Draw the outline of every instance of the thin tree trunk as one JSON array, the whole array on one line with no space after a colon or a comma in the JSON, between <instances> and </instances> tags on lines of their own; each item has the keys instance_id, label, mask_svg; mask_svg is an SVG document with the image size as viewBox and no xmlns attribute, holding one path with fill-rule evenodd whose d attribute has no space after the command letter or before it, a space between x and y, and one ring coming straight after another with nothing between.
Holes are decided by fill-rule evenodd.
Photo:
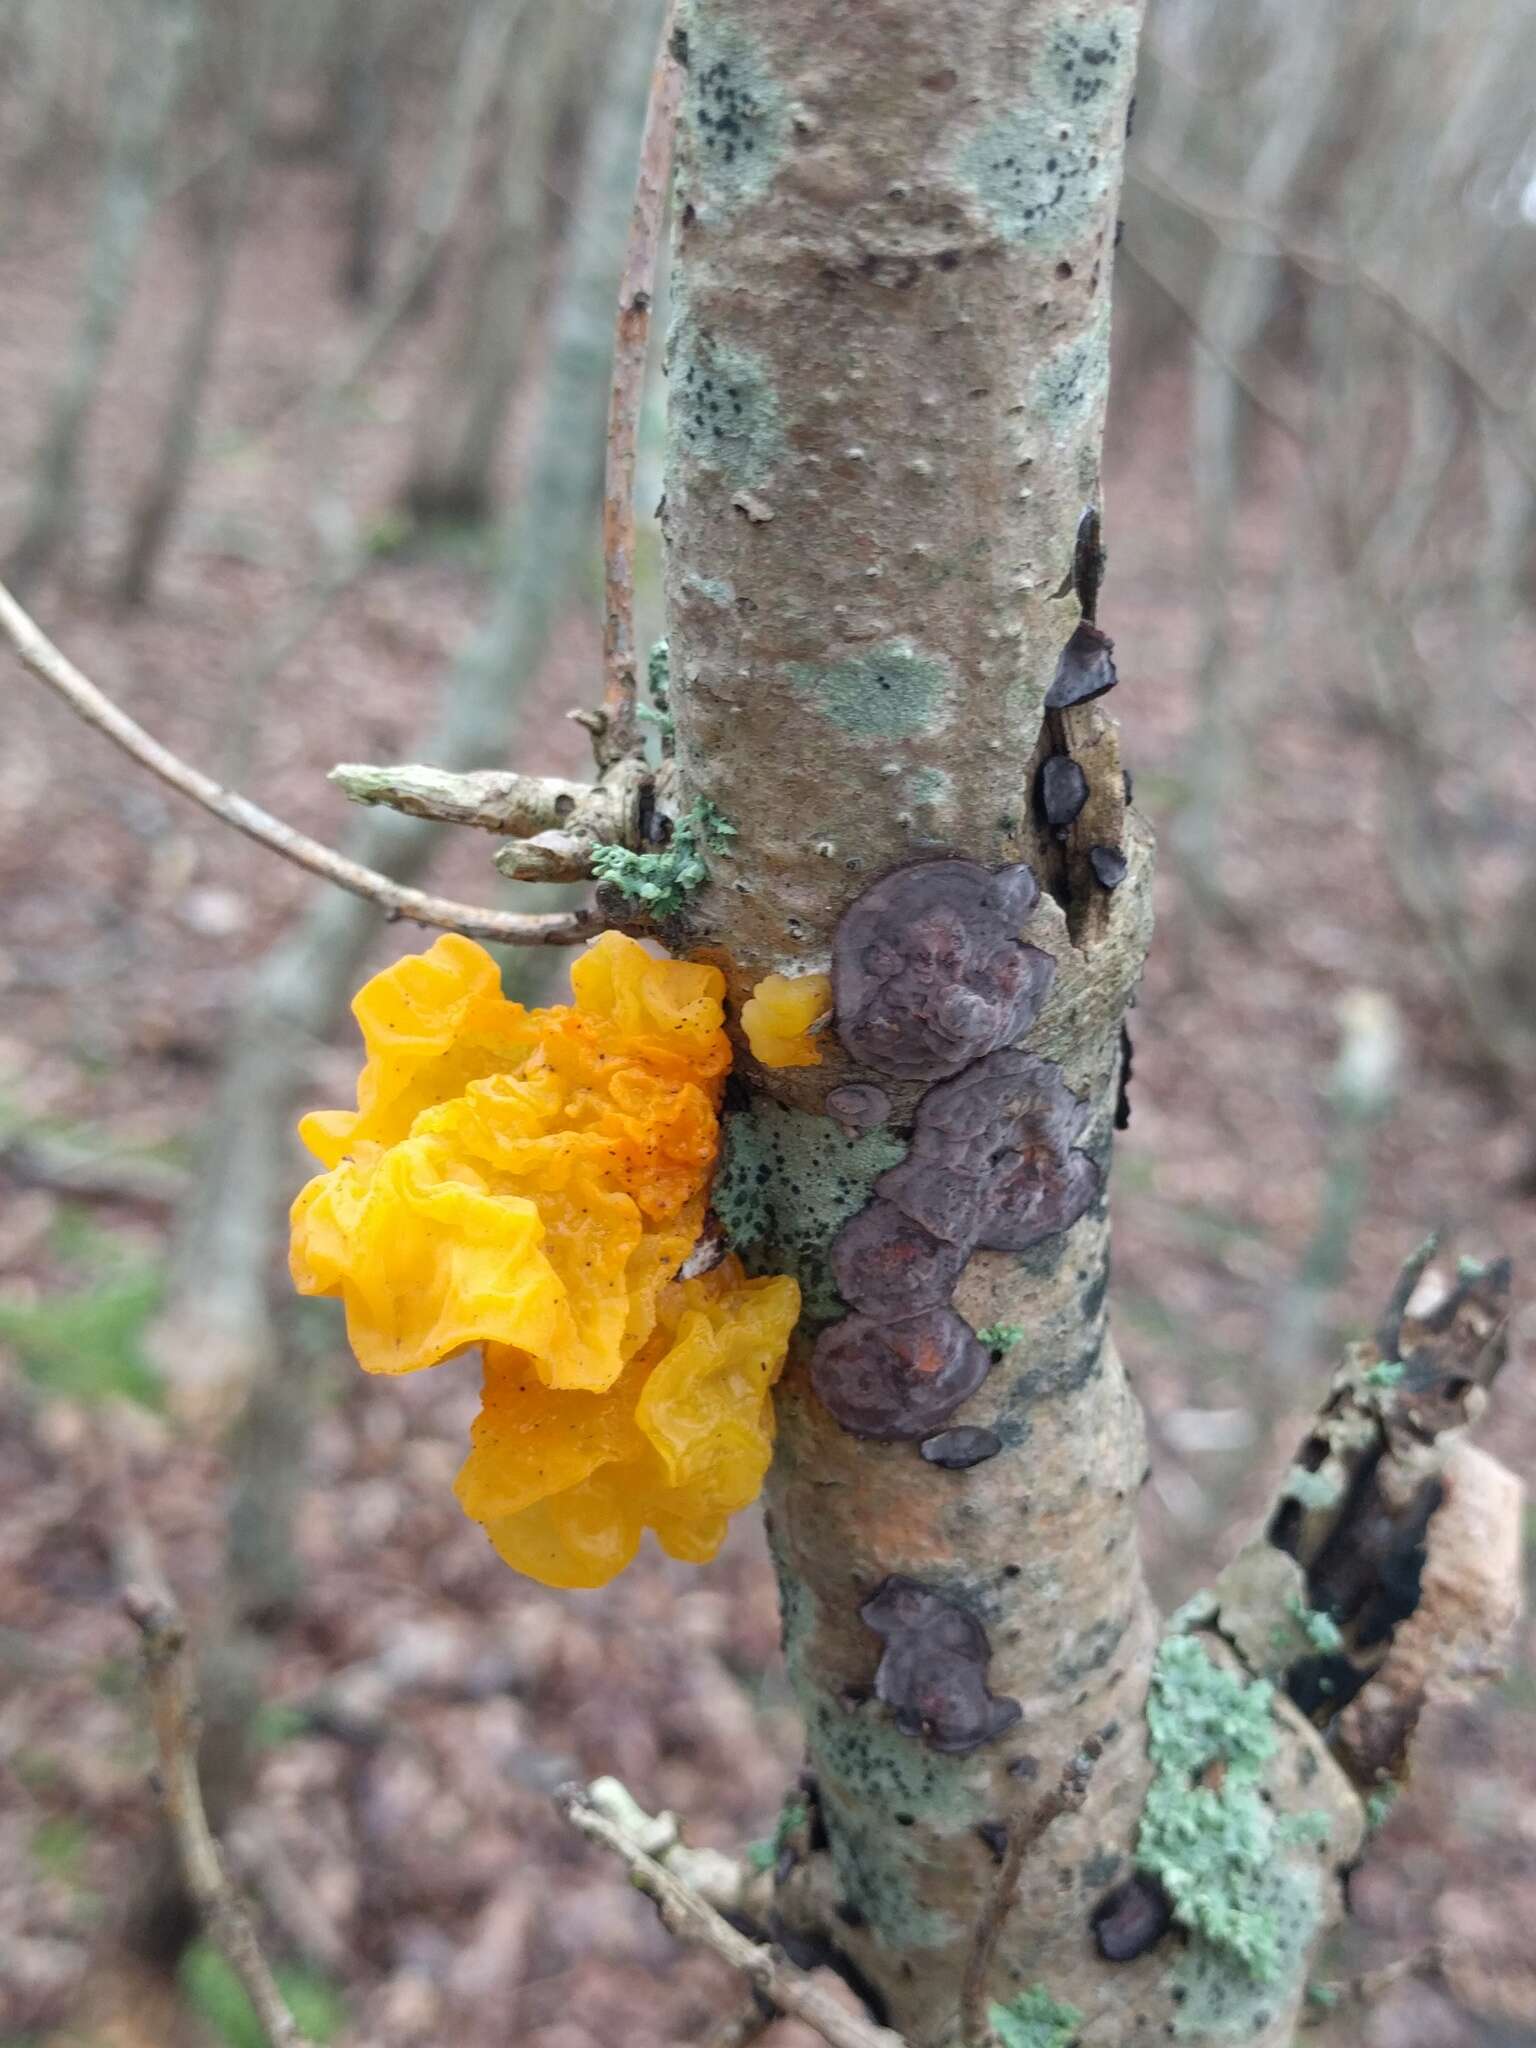
<instances>
[{"instance_id":1,"label":"thin tree trunk","mask_svg":"<svg viewBox=\"0 0 1536 2048\"><path fill-rule=\"evenodd\" d=\"M558 84L569 59L573 30L543 7L527 10L517 26L498 128L494 189L484 216L484 239L475 254L460 324L417 403L409 468L401 495L413 520L472 523L489 519L494 507L494 470L510 400L526 351L538 285L544 211L541 170L547 164L560 98Z\"/></svg>"},{"instance_id":2,"label":"thin tree trunk","mask_svg":"<svg viewBox=\"0 0 1536 2048\"><path fill-rule=\"evenodd\" d=\"M1306 1718L1256 1676L1295 1677L1270 1646L1311 1604L1295 1500L1240 1562L1263 1589L1212 1601L1201 1633L1166 1636L1143 1583L1134 1517L1146 1460L1141 1417L1107 1327L1107 1178L1123 1070L1123 1023L1150 937L1151 838L1126 801L1115 725L1090 695L1113 677L1092 619L1102 561L1096 542L1112 245L1139 10L1102 0L881 0L839 11L812 0L688 0L680 21L687 80L680 146L665 529L671 686L683 804L704 800L726 824L681 939L721 964L738 1007L764 975L831 971L836 1025L819 1037L820 1064L770 1072L740 1053L714 1207L755 1269L798 1274L805 1316L777 1397L779 1441L767 1497L789 1668L807 1728L805 1794L783 1829L775 1908L787 1936L835 1963L915 2048L985 2041L1008 2005L1014 2045L1146 2048L1173 2038L1290 2042L1311 1961L1361 1837L1358 1799ZM1184 1807L1260 1766L1225 1751L1236 1723L1179 1693L1188 1674L1246 1701L1266 1749L1246 1878L1211 1912L1183 1890L1172 1935L1149 1796ZM1320 1512L1348 1557L1352 1507L1309 1464ZM1222 1916L1231 1905L1267 1959L1251 1971Z\"/></svg>"},{"instance_id":3,"label":"thin tree trunk","mask_svg":"<svg viewBox=\"0 0 1536 2048\"><path fill-rule=\"evenodd\" d=\"M130 517L129 536L119 582L119 598L134 608L147 602L183 496L196 452L203 397L212 365L247 211L247 200L280 20L280 0L260 0L252 33L253 46L239 65L240 83L235 127L207 249L201 292L176 356L166 420L155 465L140 491Z\"/></svg>"},{"instance_id":4,"label":"thin tree trunk","mask_svg":"<svg viewBox=\"0 0 1536 2048\"><path fill-rule=\"evenodd\" d=\"M48 426L39 455L23 532L9 559L5 577L23 592L48 568L73 528L82 444L102 375L124 317L154 206L159 167L191 22L190 0L143 0L142 7L121 9L118 60L112 91L112 128L86 273L84 310L63 376L53 395Z\"/></svg>"}]
</instances>

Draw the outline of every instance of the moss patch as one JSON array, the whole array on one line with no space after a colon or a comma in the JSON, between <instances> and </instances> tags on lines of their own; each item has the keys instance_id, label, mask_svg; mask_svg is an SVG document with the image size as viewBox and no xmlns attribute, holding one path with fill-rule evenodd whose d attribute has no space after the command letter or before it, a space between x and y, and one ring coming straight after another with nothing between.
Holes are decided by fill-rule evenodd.
<instances>
[{"instance_id":1,"label":"moss patch","mask_svg":"<svg viewBox=\"0 0 1536 2048\"><path fill-rule=\"evenodd\" d=\"M792 663L787 672L794 688L817 712L844 731L866 738L896 739L917 737L940 727L954 688L953 671L943 658L922 654L905 642L892 642L826 667Z\"/></svg>"}]
</instances>

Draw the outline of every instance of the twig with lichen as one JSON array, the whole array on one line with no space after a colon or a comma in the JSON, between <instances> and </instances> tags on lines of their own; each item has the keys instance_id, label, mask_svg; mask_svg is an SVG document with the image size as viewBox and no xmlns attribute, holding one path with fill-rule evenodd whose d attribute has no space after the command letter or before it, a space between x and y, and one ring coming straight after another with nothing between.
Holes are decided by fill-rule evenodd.
<instances>
[{"instance_id":1,"label":"twig with lichen","mask_svg":"<svg viewBox=\"0 0 1536 2048\"><path fill-rule=\"evenodd\" d=\"M522 945L573 945L602 927L601 915L589 908L541 913L502 911L466 904L401 885L305 835L180 758L129 717L60 651L5 587L0 584L0 635L24 667L77 715L162 781L242 833L298 866L378 905L388 917L456 931L489 942Z\"/></svg>"},{"instance_id":2,"label":"twig with lichen","mask_svg":"<svg viewBox=\"0 0 1536 2048\"><path fill-rule=\"evenodd\" d=\"M739 1972L780 2013L809 2027L833 2048L905 2048L902 2037L852 2012L772 1947L752 1941L729 1922L707 1894L730 1901L729 1860L681 1845L672 1816L648 1816L615 1779L600 1779L587 1786L568 1784L555 1795L562 1812L579 1832L619 1855L637 1888L654 1901L664 1925L675 1938L708 1947Z\"/></svg>"}]
</instances>

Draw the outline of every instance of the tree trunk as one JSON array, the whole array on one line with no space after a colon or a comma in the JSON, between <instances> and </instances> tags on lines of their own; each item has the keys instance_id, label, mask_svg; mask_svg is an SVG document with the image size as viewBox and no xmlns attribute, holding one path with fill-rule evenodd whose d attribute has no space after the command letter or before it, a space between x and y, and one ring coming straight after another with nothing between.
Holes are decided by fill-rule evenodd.
<instances>
[{"instance_id":1,"label":"tree trunk","mask_svg":"<svg viewBox=\"0 0 1536 2048\"><path fill-rule=\"evenodd\" d=\"M86 274L84 310L61 381L53 396L49 421L38 459L24 530L7 564L6 579L23 592L47 569L72 530L83 439L104 369L124 316L153 208L161 154L191 23L190 0L143 0L142 7L122 9L118 59L112 92L112 129Z\"/></svg>"},{"instance_id":2,"label":"tree trunk","mask_svg":"<svg viewBox=\"0 0 1536 2048\"><path fill-rule=\"evenodd\" d=\"M260 0L245 61L241 63L235 126L207 245L201 292L176 353L165 424L154 465L139 492L129 521L129 535L119 580L119 598L132 608L147 603L188 482L196 451L203 398L214 357L245 218L250 179L257 148L279 24L279 0Z\"/></svg>"},{"instance_id":3,"label":"tree trunk","mask_svg":"<svg viewBox=\"0 0 1536 2048\"><path fill-rule=\"evenodd\" d=\"M1134 1510L1146 1464L1141 1417L1107 1327L1107 1176L1130 1005L1150 934L1151 837L1127 802L1115 724L1092 699L1114 676L1097 627L1099 458L1108 369L1110 267L1139 9L1095 0L873 0L854 10L814 0L689 0L679 40L688 75L680 141L666 522L671 685L684 804L707 799L733 830L692 910L688 940L726 970L734 1012L764 975L832 971L836 1021L814 1065L770 1072L740 1050L715 1209L756 1270L796 1272L806 1311L781 1388L768 1507L789 1666L807 1730L806 1798L784 1834L775 1909L789 1934L838 1966L917 2048L1003 2032L1014 2048L1202 2039L1289 2042L1314 1949L1360 1839L1359 1801L1306 1718L1278 1692L1265 1633L1310 1610L1291 1505L1256 1548L1262 1592L1228 1590L1219 1631L1166 1637L1142 1581ZM1190 1896L1158 1850L1158 1801L1221 1803L1226 1781L1259 1812L1236 1902ZM1229 1741L1244 1700L1262 1722L1262 1794ZM1205 1688L1224 1732L1180 1764Z\"/></svg>"}]
</instances>

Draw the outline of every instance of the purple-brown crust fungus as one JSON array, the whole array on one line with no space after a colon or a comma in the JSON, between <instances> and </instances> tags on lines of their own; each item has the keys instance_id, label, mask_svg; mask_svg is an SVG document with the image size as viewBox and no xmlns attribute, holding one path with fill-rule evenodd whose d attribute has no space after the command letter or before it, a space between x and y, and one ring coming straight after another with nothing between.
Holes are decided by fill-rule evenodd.
<instances>
[{"instance_id":1,"label":"purple-brown crust fungus","mask_svg":"<svg viewBox=\"0 0 1536 2048\"><path fill-rule=\"evenodd\" d=\"M1168 1930L1172 1922L1172 1906L1161 1885L1150 1875L1137 1874L1113 1888L1097 1905L1089 1920L1100 1954L1109 1962L1132 1961L1154 1946Z\"/></svg>"},{"instance_id":2,"label":"purple-brown crust fungus","mask_svg":"<svg viewBox=\"0 0 1536 2048\"><path fill-rule=\"evenodd\" d=\"M880 1441L916 1440L933 1433L981 1384L991 1367L991 1356L964 1319L948 1308L933 1308L899 1319L878 1321L866 1314L854 1313L820 1333L811 1360L811 1380L816 1393L833 1417L853 1435Z\"/></svg>"},{"instance_id":3,"label":"purple-brown crust fungus","mask_svg":"<svg viewBox=\"0 0 1536 2048\"><path fill-rule=\"evenodd\" d=\"M1039 899L1038 883L1023 863L993 872L969 861L942 859L899 868L876 881L849 906L839 922L833 946L833 986L838 1035L851 1057L880 1073L907 1080L940 1080L1022 1035L1034 1020L1054 979L1055 960L1017 935Z\"/></svg>"},{"instance_id":4,"label":"purple-brown crust fungus","mask_svg":"<svg viewBox=\"0 0 1536 2048\"><path fill-rule=\"evenodd\" d=\"M870 1084L848 1083L834 1088L828 1093L825 1104L828 1113L848 1131L863 1132L880 1126L890 1118L891 1101L884 1091Z\"/></svg>"},{"instance_id":5,"label":"purple-brown crust fungus","mask_svg":"<svg viewBox=\"0 0 1536 2048\"><path fill-rule=\"evenodd\" d=\"M967 1257L963 1247L940 1240L890 1202L874 1200L841 1228L831 1250L831 1269L841 1296L855 1308L884 1320L947 1304Z\"/></svg>"},{"instance_id":6,"label":"purple-brown crust fungus","mask_svg":"<svg viewBox=\"0 0 1536 2048\"><path fill-rule=\"evenodd\" d=\"M997 1455L1002 1450L1002 1442L995 1432L984 1427L961 1425L941 1432L925 1439L919 1445L920 1454L927 1462L949 1470L966 1470Z\"/></svg>"},{"instance_id":7,"label":"purple-brown crust fungus","mask_svg":"<svg viewBox=\"0 0 1536 2048\"><path fill-rule=\"evenodd\" d=\"M930 1090L919 1103L909 1156L877 1181L876 1191L935 1236L969 1249L1022 1251L1069 1227L1085 1212L1097 1193L1100 1177L1095 1163L1074 1145L1088 1118L1088 1105L1067 1088L1057 1065L1034 1055L1011 1049L991 1054L957 1077Z\"/></svg>"},{"instance_id":8,"label":"purple-brown crust fungus","mask_svg":"<svg viewBox=\"0 0 1536 2048\"><path fill-rule=\"evenodd\" d=\"M860 1617L885 1644L875 1676L875 1696L891 1710L896 1726L904 1733L921 1736L934 1751L962 1755L999 1736L1022 1717L1019 1701L992 1695L985 1684L991 1649L983 1624L953 1601L909 1578L893 1574L860 1608Z\"/></svg>"},{"instance_id":9,"label":"purple-brown crust fungus","mask_svg":"<svg viewBox=\"0 0 1536 2048\"><path fill-rule=\"evenodd\" d=\"M1118 678L1112 655L1114 641L1099 628L1085 620L1076 628L1059 658L1054 677L1045 699L1046 710L1060 710L1098 698L1116 686Z\"/></svg>"}]
</instances>

